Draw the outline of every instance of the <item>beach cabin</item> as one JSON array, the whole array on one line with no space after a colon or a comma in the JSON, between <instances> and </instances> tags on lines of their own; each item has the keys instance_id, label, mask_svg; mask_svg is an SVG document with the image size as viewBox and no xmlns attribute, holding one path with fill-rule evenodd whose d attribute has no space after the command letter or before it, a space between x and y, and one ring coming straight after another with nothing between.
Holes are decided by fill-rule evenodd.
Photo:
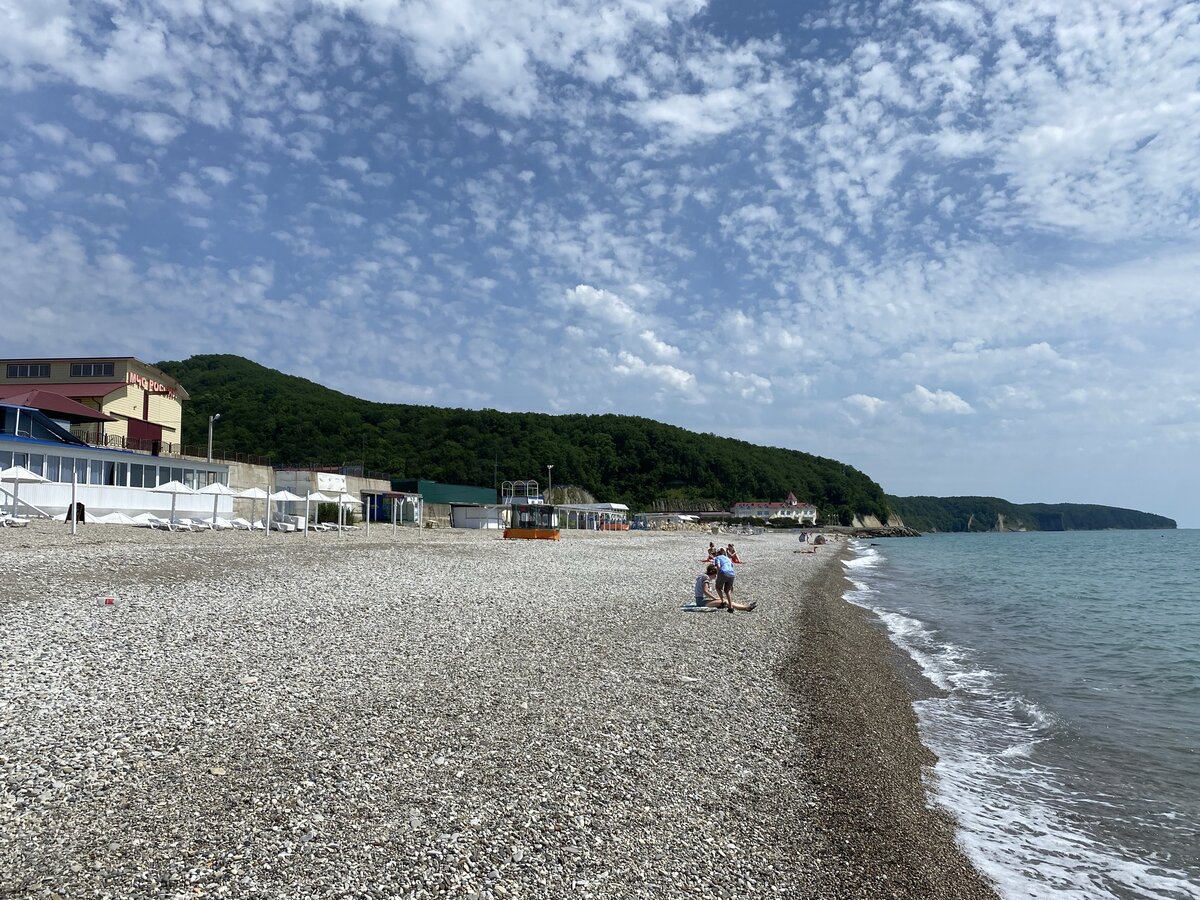
<instances>
[{"instance_id":1,"label":"beach cabin","mask_svg":"<svg viewBox=\"0 0 1200 900\"><path fill-rule=\"evenodd\" d=\"M461 528L483 530L499 530L505 527L504 519L505 509L499 506L486 506L475 504L468 504L450 503L450 523L452 528Z\"/></svg>"},{"instance_id":2,"label":"beach cabin","mask_svg":"<svg viewBox=\"0 0 1200 900\"><path fill-rule=\"evenodd\" d=\"M557 511L554 506L544 503L537 481L504 481L501 487L502 505L506 507L508 515L508 524L503 533L504 539L527 539L560 540Z\"/></svg>"}]
</instances>

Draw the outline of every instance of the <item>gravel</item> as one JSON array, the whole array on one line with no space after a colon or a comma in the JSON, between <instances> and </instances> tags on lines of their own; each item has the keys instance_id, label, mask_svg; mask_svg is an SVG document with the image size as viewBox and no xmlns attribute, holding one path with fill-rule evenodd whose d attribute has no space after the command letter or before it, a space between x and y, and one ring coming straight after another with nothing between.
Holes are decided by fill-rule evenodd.
<instances>
[{"instance_id":1,"label":"gravel","mask_svg":"<svg viewBox=\"0 0 1200 900\"><path fill-rule=\"evenodd\" d=\"M161 532L90 524L72 539L62 525L38 522L0 537L0 897L622 897L917 896L922 879L855 880L833 833L816 764L834 723L809 714L820 696L804 686L805 652L795 629L820 586L838 574L833 548L806 556L786 534L741 538L736 598L760 601L754 613L684 612L709 534L564 532L562 542L502 541L496 532L374 530L371 536ZM882 873L908 870L906 859L881 859ZM949 860L957 851L943 828L938 852ZM961 880L976 877L966 864L945 870ZM926 809L920 789L900 802Z\"/></svg>"}]
</instances>

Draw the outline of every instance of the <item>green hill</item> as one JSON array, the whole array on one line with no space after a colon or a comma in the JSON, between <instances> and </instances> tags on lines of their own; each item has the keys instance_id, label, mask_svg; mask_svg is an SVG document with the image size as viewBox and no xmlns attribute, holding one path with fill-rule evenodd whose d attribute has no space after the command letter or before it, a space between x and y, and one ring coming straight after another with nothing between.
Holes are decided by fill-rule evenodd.
<instances>
[{"instance_id":1,"label":"green hill","mask_svg":"<svg viewBox=\"0 0 1200 900\"><path fill-rule=\"evenodd\" d=\"M881 487L857 469L835 461L792 450L764 447L732 439L696 433L643 418L617 415L549 415L378 403L355 398L231 355L207 355L156 364L183 384L193 399L184 406L183 430L188 443L199 443L206 437L208 415L221 413L214 440L216 447L270 457L277 464L361 465L393 476L480 485L532 477L544 482L547 463L554 463L554 483L579 485L603 501L623 502L638 510L658 500L727 504L744 499L782 499L789 491L819 507L824 521L849 521L853 514L887 520L889 508Z\"/></svg>"},{"instance_id":2,"label":"green hill","mask_svg":"<svg viewBox=\"0 0 1200 900\"><path fill-rule=\"evenodd\" d=\"M1003 531L1062 531L1118 529L1159 529L1176 527L1175 520L1144 512L1100 505L1078 504L1015 504L999 498L981 497L901 497L889 496L887 501L908 527L925 532Z\"/></svg>"}]
</instances>

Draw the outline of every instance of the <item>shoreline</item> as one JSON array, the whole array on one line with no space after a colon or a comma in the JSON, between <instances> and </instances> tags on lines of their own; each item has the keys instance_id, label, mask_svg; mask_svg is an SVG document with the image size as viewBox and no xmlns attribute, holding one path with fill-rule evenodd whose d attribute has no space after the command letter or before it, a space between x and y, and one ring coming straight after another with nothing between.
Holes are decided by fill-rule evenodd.
<instances>
[{"instance_id":1,"label":"shoreline","mask_svg":"<svg viewBox=\"0 0 1200 900\"><path fill-rule=\"evenodd\" d=\"M810 750L803 770L822 806L815 818L819 838L835 863L823 869L818 895L846 893L864 897L961 898L998 898L994 887L969 861L955 839L956 823L948 813L930 805L928 778L936 757L920 740L913 700L936 691L912 660L890 641L885 626L870 612L843 599L851 584L839 565L822 573L809 599L798 612L796 651L787 676L810 713L804 741Z\"/></svg>"},{"instance_id":2,"label":"shoreline","mask_svg":"<svg viewBox=\"0 0 1200 900\"><path fill-rule=\"evenodd\" d=\"M0 562L6 567L0 652L0 732L10 737L0 757L0 876L0 893L166 897L219 890L232 897L286 894L304 886L314 896L443 897L972 897L981 880L957 853L947 818L924 809L922 756L907 690L887 686L894 647L866 612L845 602L840 550L801 555L785 536L742 537L737 597L761 603L754 614L684 613L705 534L568 533L558 543L505 541L487 533L446 531L314 536L168 533L87 525L75 541L58 526L38 524L0 536ZM875 737L906 748L884 766L858 739L861 720L894 723ZM96 594L116 595L116 608L97 608ZM845 702L847 689L869 699L857 708Z\"/></svg>"}]
</instances>

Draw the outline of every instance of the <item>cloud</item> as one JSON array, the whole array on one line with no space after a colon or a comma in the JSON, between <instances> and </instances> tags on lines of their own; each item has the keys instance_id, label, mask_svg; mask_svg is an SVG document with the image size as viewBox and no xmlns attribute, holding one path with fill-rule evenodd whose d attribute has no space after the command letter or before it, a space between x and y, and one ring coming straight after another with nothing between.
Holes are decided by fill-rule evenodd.
<instances>
[{"instance_id":1,"label":"cloud","mask_svg":"<svg viewBox=\"0 0 1200 900\"><path fill-rule=\"evenodd\" d=\"M185 126L180 120L173 116L162 113L151 112L135 113L131 118L135 130L144 137L157 144L168 144L173 141L185 131Z\"/></svg>"},{"instance_id":2,"label":"cloud","mask_svg":"<svg viewBox=\"0 0 1200 900\"><path fill-rule=\"evenodd\" d=\"M233 181L234 175L226 168L218 166L205 166L200 169L201 173L211 181L224 187Z\"/></svg>"},{"instance_id":3,"label":"cloud","mask_svg":"<svg viewBox=\"0 0 1200 900\"><path fill-rule=\"evenodd\" d=\"M565 292L565 299L568 307L582 310L594 317L624 329L631 329L638 326L642 318L633 307L614 293L585 284L581 284Z\"/></svg>"},{"instance_id":4,"label":"cloud","mask_svg":"<svg viewBox=\"0 0 1200 900\"><path fill-rule=\"evenodd\" d=\"M844 398L844 402L850 406L869 416L875 416L887 405L887 401L880 398L865 394L858 393L848 396Z\"/></svg>"},{"instance_id":5,"label":"cloud","mask_svg":"<svg viewBox=\"0 0 1200 900\"><path fill-rule=\"evenodd\" d=\"M43 171L35 171L22 174L20 179L23 190L32 197L44 197L54 193L59 187L59 178L51 173Z\"/></svg>"},{"instance_id":6,"label":"cloud","mask_svg":"<svg viewBox=\"0 0 1200 900\"><path fill-rule=\"evenodd\" d=\"M922 413L929 414L941 414L945 413L957 415L972 414L974 411L968 403L956 394L947 390L941 390L931 391L919 384L914 386L914 390L905 396L910 405Z\"/></svg>"},{"instance_id":7,"label":"cloud","mask_svg":"<svg viewBox=\"0 0 1200 900\"><path fill-rule=\"evenodd\" d=\"M621 375L645 377L658 383L663 387L687 396L691 401L699 401L696 391L697 384L695 375L683 369L669 365L648 363L631 353L622 351L617 354L617 361L613 366L613 371Z\"/></svg>"}]
</instances>

